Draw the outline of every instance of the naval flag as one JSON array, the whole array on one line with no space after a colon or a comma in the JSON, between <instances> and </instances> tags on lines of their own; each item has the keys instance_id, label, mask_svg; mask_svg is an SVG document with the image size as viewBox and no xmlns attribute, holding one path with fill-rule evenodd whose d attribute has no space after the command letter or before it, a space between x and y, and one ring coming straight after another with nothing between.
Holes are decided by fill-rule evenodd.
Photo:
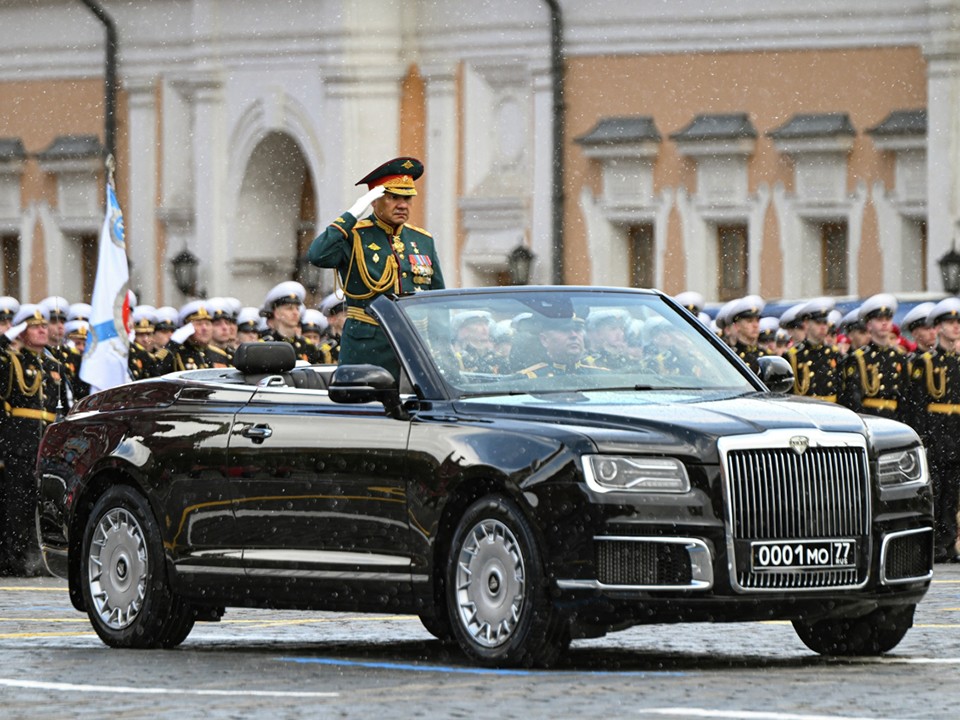
<instances>
[{"instance_id":1,"label":"naval flag","mask_svg":"<svg viewBox=\"0 0 960 720\"><path fill-rule=\"evenodd\" d=\"M99 239L97 270L91 304L90 333L84 353L80 374L81 379L91 385L92 391L103 390L129 381L128 362L128 341L130 311L128 295L129 272L125 247L123 219L112 181L107 183L107 201L106 214Z\"/></svg>"}]
</instances>

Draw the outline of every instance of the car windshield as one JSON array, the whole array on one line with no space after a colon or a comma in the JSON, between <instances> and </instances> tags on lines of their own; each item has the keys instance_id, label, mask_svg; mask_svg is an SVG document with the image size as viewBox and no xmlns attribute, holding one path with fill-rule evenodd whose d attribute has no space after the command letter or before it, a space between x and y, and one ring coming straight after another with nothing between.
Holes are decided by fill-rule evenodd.
<instances>
[{"instance_id":1,"label":"car windshield","mask_svg":"<svg viewBox=\"0 0 960 720\"><path fill-rule=\"evenodd\" d=\"M541 393L598 390L754 390L742 373L722 354L710 338L710 331L692 318L671 308L660 296L646 292L556 289L520 289L507 292L426 293L404 299L402 305L442 376L460 397L502 394Z\"/></svg>"}]
</instances>

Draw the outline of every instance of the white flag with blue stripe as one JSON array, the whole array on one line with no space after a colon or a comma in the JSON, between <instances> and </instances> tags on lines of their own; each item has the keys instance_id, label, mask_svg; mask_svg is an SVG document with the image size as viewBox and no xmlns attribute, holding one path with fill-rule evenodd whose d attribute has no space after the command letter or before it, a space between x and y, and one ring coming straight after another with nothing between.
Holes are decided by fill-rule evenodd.
<instances>
[{"instance_id":1,"label":"white flag with blue stripe","mask_svg":"<svg viewBox=\"0 0 960 720\"><path fill-rule=\"evenodd\" d=\"M129 341L128 336L130 310L128 295L129 272L125 247L123 218L112 182L108 182L106 215L99 239L97 271L91 305L90 331L83 357L80 373L81 379L91 385L92 391L103 390L129 381L128 362Z\"/></svg>"}]
</instances>

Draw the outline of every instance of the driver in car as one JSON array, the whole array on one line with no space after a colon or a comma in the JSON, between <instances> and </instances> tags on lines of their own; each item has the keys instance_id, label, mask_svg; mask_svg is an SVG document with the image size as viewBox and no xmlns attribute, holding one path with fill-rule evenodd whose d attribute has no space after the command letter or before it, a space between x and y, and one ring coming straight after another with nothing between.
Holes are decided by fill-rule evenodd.
<instances>
[{"instance_id":1,"label":"driver in car","mask_svg":"<svg viewBox=\"0 0 960 720\"><path fill-rule=\"evenodd\" d=\"M519 374L532 378L551 377L588 371L596 371L602 369L593 364L589 358L585 357L585 324L582 318L573 316L564 318L541 318L538 337L545 360L519 370Z\"/></svg>"}]
</instances>

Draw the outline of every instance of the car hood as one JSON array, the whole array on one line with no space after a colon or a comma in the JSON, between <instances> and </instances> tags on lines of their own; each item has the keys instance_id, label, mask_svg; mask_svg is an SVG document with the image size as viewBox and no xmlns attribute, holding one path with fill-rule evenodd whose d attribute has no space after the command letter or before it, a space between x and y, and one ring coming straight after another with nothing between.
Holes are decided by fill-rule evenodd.
<instances>
[{"instance_id":1,"label":"car hood","mask_svg":"<svg viewBox=\"0 0 960 720\"><path fill-rule=\"evenodd\" d=\"M563 427L587 437L602 451L635 450L638 442L649 452L677 453L700 458L708 463L717 461L716 440L721 437L758 434L771 430L797 430L850 433L870 436L864 419L842 406L795 397L760 392L743 394L664 391L616 391L477 398L458 402L458 410L467 415L508 417L519 421Z\"/></svg>"}]
</instances>

